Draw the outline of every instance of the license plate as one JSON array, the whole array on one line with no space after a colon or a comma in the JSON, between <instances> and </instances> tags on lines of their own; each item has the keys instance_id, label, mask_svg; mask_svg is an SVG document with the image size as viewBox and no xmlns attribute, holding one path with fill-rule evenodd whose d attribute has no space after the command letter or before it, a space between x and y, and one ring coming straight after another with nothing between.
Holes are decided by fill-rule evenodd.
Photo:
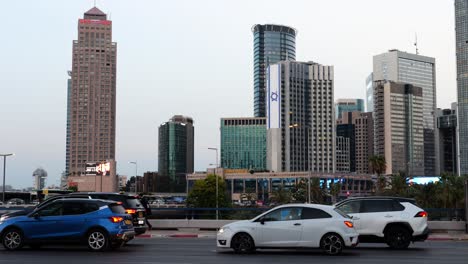
<instances>
[{"instance_id":1,"label":"license plate","mask_svg":"<svg viewBox=\"0 0 468 264\"><path fill-rule=\"evenodd\" d=\"M143 217L143 212L139 212L139 217Z\"/></svg>"},{"instance_id":2,"label":"license plate","mask_svg":"<svg viewBox=\"0 0 468 264\"><path fill-rule=\"evenodd\" d=\"M138 221L138 224L142 225L143 223L144 225L144 221L140 221L142 220Z\"/></svg>"},{"instance_id":3,"label":"license plate","mask_svg":"<svg viewBox=\"0 0 468 264\"><path fill-rule=\"evenodd\" d=\"M125 224L127 225L131 225L132 223L132 221L130 220L125 220Z\"/></svg>"}]
</instances>

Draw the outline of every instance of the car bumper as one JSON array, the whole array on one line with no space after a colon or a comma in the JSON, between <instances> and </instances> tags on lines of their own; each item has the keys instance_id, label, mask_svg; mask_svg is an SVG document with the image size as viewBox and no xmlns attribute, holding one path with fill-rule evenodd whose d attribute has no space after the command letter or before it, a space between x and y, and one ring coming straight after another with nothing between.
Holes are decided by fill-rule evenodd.
<instances>
[{"instance_id":1,"label":"car bumper","mask_svg":"<svg viewBox=\"0 0 468 264\"><path fill-rule=\"evenodd\" d=\"M414 242L419 241L423 241L427 240L428 237L430 233L430 231L428 227L426 227L423 232L423 233L419 235L413 236L412 241Z\"/></svg>"},{"instance_id":2,"label":"car bumper","mask_svg":"<svg viewBox=\"0 0 468 264\"><path fill-rule=\"evenodd\" d=\"M136 235L135 231L125 231L117 234L115 234L110 237L111 241L128 241L132 240L135 236Z\"/></svg>"},{"instance_id":3,"label":"car bumper","mask_svg":"<svg viewBox=\"0 0 468 264\"><path fill-rule=\"evenodd\" d=\"M217 247L222 248L230 248L230 244L233 234L233 233L229 231L225 231L222 233L217 233L216 241L217 243Z\"/></svg>"},{"instance_id":4,"label":"car bumper","mask_svg":"<svg viewBox=\"0 0 468 264\"><path fill-rule=\"evenodd\" d=\"M343 240L344 240L346 248L347 247L356 247L359 243L359 238L358 240L359 234L357 233L353 233L355 234L347 234L343 236Z\"/></svg>"}]
</instances>

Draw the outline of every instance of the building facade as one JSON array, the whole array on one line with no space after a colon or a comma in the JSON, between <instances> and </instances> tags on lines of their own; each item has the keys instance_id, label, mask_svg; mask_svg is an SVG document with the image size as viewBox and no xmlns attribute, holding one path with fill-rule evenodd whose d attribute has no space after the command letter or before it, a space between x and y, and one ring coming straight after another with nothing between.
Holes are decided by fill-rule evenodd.
<instances>
[{"instance_id":1,"label":"building facade","mask_svg":"<svg viewBox=\"0 0 468 264\"><path fill-rule=\"evenodd\" d=\"M367 112L373 112L374 110L373 94L373 90L374 80L373 73L371 73L366 79L366 106Z\"/></svg>"},{"instance_id":2,"label":"building facade","mask_svg":"<svg viewBox=\"0 0 468 264\"><path fill-rule=\"evenodd\" d=\"M355 172L356 170L356 154L355 129L355 125L351 122L344 124L337 124L336 127L336 136L338 137L342 137L347 139L349 147L348 153L349 163L349 168L346 172ZM349 113L351 112L347 112L345 113ZM338 159L338 155L337 153L337 157ZM338 168L337 166L337 170L338 172ZM338 145L337 148L338 150Z\"/></svg>"},{"instance_id":3,"label":"building facade","mask_svg":"<svg viewBox=\"0 0 468 264\"><path fill-rule=\"evenodd\" d=\"M336 172L343 172L348 173L351 171L351 167L350 148L350 138L344 137L337 134L336 141Z\"/></svg>"},{"instance_id":4,"label":"building facade","mask_svg":"<svg viewBox=\"0 0 468 264\"><path fill-rule=\"evenodd\" d=\"M364 100L362 99L338 99L336 103L335 102L336 111L335 109L336 117L337 119L341 118L343 112L353 112L357 111L360 112L364 112Z\"/></svg>"},{"instance_id":5,"label":"building facade","mask_svg":"<svg viewBox=\"0 0 468 264\"><path fill-rule=\"evenodd\" d=\"M48 174L47 173L43 168L37 168L33 173L34 185L34 189L37 190L41 190L45 188L45 184L47 177Z\"/></svg>"},{"instance_id":6,"label":"building facade","mask_svg":"<svg viewBox=\"0 0 468 264\"><path fill-rule=\"evenodd\" d=\"M420 176L424 175L424 143L423 120L423 92L422 88L411 85L413 84L398 83L390 81L379 81L374 88L374 131L375 135L374 142L376 155L385 157L387 166L385 174L402 173L408 176Z\"/></svg>"},{"instance_id":7,"label":"building facade","mask_svg":"<svg viewBox=\"0 0 468 264\"><path fill-rule=\"evenodd\" d=\"M274 25L270 24L262 25L257 24L252 27L252 30L254 38L254 117L266 117L266 90L267 76L266 72L269 65L276 63L283 60L295 60L296 49L295 46L297 31L291 27L279 25Z\"/></svg>"},{"instance_id":8,"label":"building facade","mask_svg":"<svg viewBox=\"0 0 468 264\"><path fill-rule=\"evenodd\" d=\"M422 88L424 117L423 115L424 137L424 166L425 170L423 175L438 175L440 170L438 162L438 149L435 143L436 135L435 122L436 100L436 66L434 58L395 50L390 51L373 57L373 78L375 81L386 80L411 84Z\"/></svg>"},{"instance_id":9,"label":"building facade","mask_svg":"<svg viewBox=\"0 0 468 264\"><path fill-rule=\"evenodd\" d=\"M456 103L453 103L451 109L437 109L437 127L439 136L438 141L440 152L440 167L441 173L448 173L457 175L458 171L458 160L457 158L458 148L457 123L457 107Z\"/></svg>"},{"instance_id":10,"label":"building facade","mask_svg":"<svg viewBox=\"0 0 468 264\"><path fill-rule=\"evenodd\" d=\"M112 41L112 21L107 19L107 15L97 8L94 7L84 14L84 18L78 20L78 38L73 43L71 82L71 91L69 88L68 107L66 161L66 173L73 176L83 174L87 163L115 159L116 90L116 60L117 44Z\"/></svg>"},{"instance_id":11,"label":"building facade","mask_svg":"<svg viewBox=\"0 0 468 264\"><path fill-rule=\"evenodd\" d=\"M458 124L459 142L458 157L459 175L464 175L468 174L468 144L463 144L468 141L468 42L467 44L468 36L468 0L455 0L455 21L456 43L457 76L457 82Z\"/></svg>"},{"instance_id":12,"label":"building facade","mask_svg":"<svg viewBox=\"0 0 468 264\"><path fill-rule=\"evenodd\" d=\"M342 117L337 120L337 135L339 136L341 132L340 132L339 126L346 125L352 125L353 133L349 135L353 137L352 155L353 169L351 172L370 174L372 173L369 162L369 158L374 155L374 133L373 112L368 112L364 113L360 112L343 112Z\"/></svg>"},{"instance_id":13,"label":"building facade","mask_svg":"<svg viewBox=\"0 0 468 264\"><path fill-rule=\"evenodd\" d=\"M158 174L162 177L168 177L170 183L166 186L160 186L162 192L184 192L186 189L186 179L185 174L194 172L194 131L193 120L192 118L180 115L175 115L170 120L159 127L159 151Z\"/></svg>"},{"instance_id":14,"label":"building facade","mask_svg":"<svg viewBox=\"0 0 468 264\"><path fill-rule=\"evenodd\" d=\"M333 66L326 66L311 62L303 62L283 61L269 66L267 92L268 96L267 127L267 170L278 172L293 171L335 172L335 134L334 93L334 77Z\"/></svg>"},{"instance_id":15,"label":"building facade","mask_svg":"<svg viewBox=\"0 0 468 264\"><path fill-rule=\"evenodd\" d=\"M222 118L220 127L221 137L221 167L228 169L245 169L257 171L266 171L266 119L262 117L260 118Z\"/></svg>"}]
</instances>

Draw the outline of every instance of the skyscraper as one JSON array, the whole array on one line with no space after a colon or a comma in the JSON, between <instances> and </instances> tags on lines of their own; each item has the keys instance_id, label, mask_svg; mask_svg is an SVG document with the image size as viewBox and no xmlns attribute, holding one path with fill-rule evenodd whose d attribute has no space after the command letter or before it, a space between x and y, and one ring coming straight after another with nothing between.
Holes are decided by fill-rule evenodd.
<instances>
[{"instance_id":1,"label":"skyscraper","mask_svg":"<svg viewBox=\"0 0 468 264\"><path fill-rule=\"evenodd\" d=\"M185 174L194 172L194 133L193 120L192 118L180 115L175 115L170 120L159 127L159 148L158 177L164 178L164 177L168 178L169 186L157 186L158 191L165 192L186 192L186 179ZM164 182L162 178L160 182Z\"/></svg>"},{"instance_id":2,"label":"skyscraper","mask_svg":"<svg viewBox=\"0 0 468 264\"><path fill-rule=\"evenodd\" d=\"M335 105L336 107L335 114L336 112L336 117L337 119L342 117L342 113L345 112L353 112L357 111L360 112L364 112L364 100L362 99L338 99Z\"/></svg>"},{"instance_id":3,"label":"skyscraper","mask_svg":"<svg viewBox=\"0 0 468 264\"><path fill-rule=\"evenodd\" d=\"M116 58L117 44L112 41L112 22L107 19L107 15L97 8L94 7L84 14L84 18L78 20L78 38L73 43L71 82L71 92L69 96L68 105L70 112L67 122L71 127L67 132L67 141L69 137L69 144L66 151L66 173L72 175L81 175L85 170L85 164L91 162L98 162L106 160L115 160L115 135L116 113Z\"/></svg>"},{"instance_id":4,"label":"skyscraper","mask_svg":"<svg viewBox=\"0 0 468 264\"><path fill-rule=\"evenodd\" d=\"M468 144L464 144L468 141L468 30L467 32L468 24L468 0L455 0L455 20L456 42L457 75L457 90L458 114L459 148L459 175L464 175L468 174Z\"/></svg>"},{"instance_id":5,"label":"skyscraper","mask_svg":"<svg viewBox=\"0 0 468 264\"><path fill-rule=\"evenodd\" d=\"M441 173L446 173L457 174L457 151L458 147L457 138L457 108L456 103L453 103L451 109L437 109L436 119L437 121L438 137L439 135L438 141L440 152L440 167Z\"/></svg>"},{"instance_id":6,"label":"skyscraper","mask_svg":"<svg viewBox=\"0 0 468 264\"><path fill-rule=\"evenodd\" d=\"M439 175L438 154L435 142L436 134L435 120L436 102L436 87L435 58L424 56L417 54L412 54L396 50L391 50L387 52L373 57L373 81L386 80L411 84L422 88L423 104L424 118L423 116L424 138L424 166L425 170L423 175Z\"/></svg>"},{"instance_id":7,"label":"skyscraper","mask_svg":"<svg viewBox=\"0 0 468 264\"><path fill-rule=\"evenodd\" d=\"M423 92L422 88L411 85L413 84L398 83L390 81L378 81L374 87L374 107L375 155L386 157L386 170L385 174L404 173L408 176L421 176L424 172L423 110Z\"/></svg>"},{"instance_id":8,"label":"skyscraper","mask_svg":"<svg viewBox=\"0 0 468 264\"><path fill-rule=\"evenodd\" d=\"M268 66L283 60L295 60L295 39L297 32L296 30L290 27L279 25L274 25L270 24L262 25L257 24L253 26L252 30L254 37L254 117L266 117L266 87L267 79L266 70Z\"/></svg>"},{"instance_id":9,"label":"skyscraper","mask_svg":"<svg viewBox=\"0 0 468 264\"><path fill-rule=\"evenodd\" d=\"M266 170L266 118L221 118L221 167L228 169L245 169L257 171L262 171Z\"/></svg>"},{"instance_id":10,"label":"skyscraper","mask_svg":"<svg viewBox=\"0 0 468 264\"><path fill-rule=\"evenodd\" d=\"M334 75L333 66L326 66L311 62L284 61L269 66L267 92L268 97L267 136L267 165L268 169L276 172L291 171L335 172L335 143L334 86Z\"/></svg>"}]
</instances>

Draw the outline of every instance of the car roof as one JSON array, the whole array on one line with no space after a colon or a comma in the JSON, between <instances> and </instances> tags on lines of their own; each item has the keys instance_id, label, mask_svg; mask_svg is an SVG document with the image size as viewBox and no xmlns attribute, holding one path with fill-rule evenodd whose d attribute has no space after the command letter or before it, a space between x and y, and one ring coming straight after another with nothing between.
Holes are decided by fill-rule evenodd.
<instances>
[{"instance_id":1,"label":"car roof","mask_svg":"<svg viewBox=\"0 0 468 264\"><path fill-rule=\"evenodd\" d=\"M78 195L111 195L127 197L132 198L137 198L136 196L124 194L111 192L74 192L69 194L73 196Z\"/></svg>"},{"instance_id":2,"label":"car roof","mask_svg":"<svg viewBox=\"0 0 468 264\"><path fill-rule=\"evenodd\" d=\"M335 206L342 204L346 202L358 200L395 200L399 202L407 202L415 204L414 203L416 202L415 199L411 198L400 197L384 196L369 196L365 197L350 197L346 199L336 203Z\"/></svg>"},{"instance_id":3,"label":"car roof","mask_svg":"<svg viewBox=\"0 0 468 264\"><path fill-rule=\"evenodd\" d=\"M327 209L333 209L333 207L329 205L318 204L300 203L292 203L290 204L285 204L272 208L272 209L288 207L306 207L310 208Z\"/></svg>"}]
</instances>

